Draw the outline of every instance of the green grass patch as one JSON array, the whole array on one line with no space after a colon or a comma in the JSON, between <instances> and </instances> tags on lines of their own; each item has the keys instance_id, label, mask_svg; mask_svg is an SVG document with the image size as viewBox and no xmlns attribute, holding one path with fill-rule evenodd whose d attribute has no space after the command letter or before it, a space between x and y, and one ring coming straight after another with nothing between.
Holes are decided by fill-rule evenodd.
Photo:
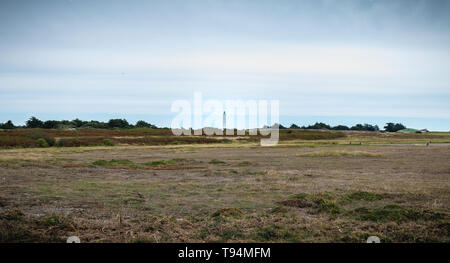
<instances>
[{"instance_id":1,"label":"green grass patch","mask_svg":"<svg viewBox=\"0 0 450 263\"><path fill-rule=\"evenodd\" d=\"M362 151L319 151L321 152L317 152L298 154L295 156L299 157L377 157L382 156L379 154Z\"/></svg>"},{"instance_id":2,"label":"green grass patch","mask_svg":"<svg viewBox=\"0 0 450 263\"><path fill-rule=\"evenodd\" d=\"M213 164L225 164L225 162L217 159L213 159L208 163Z\"/></svg>"},{"instance_id":3,"label":"green grass patch","mask_svg":"<svg viewBox=\"0 0 450 263\"><path fill-rule=\"evenodd\" d=\"M242 161L244 162L240 162L236 165L242 167L253 165L252 164L252 163L248 161Z\"/></svg>"},{"instance_id":4,"label":"green grass patch","mask_svg":"<svg viewBox=\"0 0 450 263\"><path fill-rule=\"evenodd\" d=\"M109 161L105 160L99 160L92 162L92 165L95 166L107 167L122 166L137 167L137 166L133 161L126 159L113 159Z\"/></svg>"},{"instance_id":5,"label":"green grass patch","mask_svg":"<svg viewBox=\"0 0 450 263\"><path fill-rule=\"evenodd\" d=\"M53 214L52 215L45 217L41 220L41 224L44 226L51 227L56 227L60 229L74 230L73 224L72 221L65 217L59 215Z\"/></svg>"},{"instance_id":6,"label":"green grass patch","mask_svg":"<svg viewBox=\"0 0 450 263\"><path fill-rule=\"evenodd\" d=\"M304 208L312 208L314 212L318 213L322 212L326 212L332 215L336 215L342 213L343 211L339 206L337 197L332 194L327 192L311 194L304 193L300 193L292 196L288 199L279 203L286 206Z\"/></svg>"},{"instance_id":7,"label":"green grass patch","mask_svg":"<svg viewBox=\"0 0 450 263\"><path fill-rule=\"evenodd\" d=\"M400 205L394 204L381 204L376 202L386 198L387 194L380 194L361 191L349 192L351 193L337 194L326 192L316 193L312 194L302 193L290 196L289 199L279 202L281 204L285 206L301 208L309 208L314 213L327 213L331 216L339 216L352 217L357 220L363 221L384 222L392 221L397 222L424 220L422 221L436 221L448 219L448 215L443 213L436 212L428 210L422 210L410 208L406 208ZM354 201L375 202L369 207L360 207L353 210L347 206Z\"/></svg>"},{"instance_id":8,"label":"green grass patch","mask_svg":"<svg viewBox=\"0 0 450 263\"><path fill-rule=\"evenodd\" d=\"M148 166L163 165L179 164L183 164L193 161L183 158L173 158L175 159L164 160L160 160L152 161L144 163L144 165Z\"/></svg>"},{"instance_id":9,"label":"green grass patch","mask_svg":"<svg viewBox=\"0 0 450 263\"><path fill-rule=\"evenodd\" d=\"M365 221L383 222L392 221L398 222L409 221L416 221L420 220L429 221L441 220L446 218L445 214L425 210L421 211L416 209L406 208L402 206L394 204L390 204L380 208L371 208L361 207L354 210L349 213L358 220Z\"/></svg>"},{"instance_id":10,"label":"green grass patch","mask_svg":"<svg viewBox=\"0 0 450 263\"><path fill-rule=\"evenodd\" d=\"M105 146L114 146L115 144L109 139L104 139L103 142Z\"/></svg>"},{"instance_id":11,"label":"green grass patch","mask_svg":"<svg viewBox=\"0 0 450 263\"><path fill-rule=\"evenodd\" d=\"M384 194L381 194L373 193L362 191L356 191L347 194L343 197L348 199L351 201L355 200L368 201L375 201L380 200L388 196Z\"/></svg>"}]
</instances>

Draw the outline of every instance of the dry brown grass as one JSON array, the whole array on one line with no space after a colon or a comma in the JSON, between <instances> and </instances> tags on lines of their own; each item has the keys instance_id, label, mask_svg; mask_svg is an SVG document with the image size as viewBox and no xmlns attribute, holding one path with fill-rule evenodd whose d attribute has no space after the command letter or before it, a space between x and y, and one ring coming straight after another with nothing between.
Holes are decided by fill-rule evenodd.
<instances>
[{"instance_id":1,"label":"dry brown grass","mask_svg":"<svg viewBox=\"0 0 450 263\"><path fill-rule=\"evenodd\" d=\"M376 235L386 242L449 242L450 182L449 147L383 146L337 146L293 147L237 147L231 144L171 146L138 146L16 149L0 150L0 239L4 242L63 242L70 235L80 236L82 242L226 242L364 242L369 235ZM311 154L315 152L364 152L378 154L375 159L359 154L348 156L330 155L325 158L295 158L296 154ZM91 166L98 160L106 160L105 165ZM116 166L128 166L112 170ZM23 215L13 210L18 208ZM215 159L222 162L210 162Z\"/></svg>"}]
</instances>

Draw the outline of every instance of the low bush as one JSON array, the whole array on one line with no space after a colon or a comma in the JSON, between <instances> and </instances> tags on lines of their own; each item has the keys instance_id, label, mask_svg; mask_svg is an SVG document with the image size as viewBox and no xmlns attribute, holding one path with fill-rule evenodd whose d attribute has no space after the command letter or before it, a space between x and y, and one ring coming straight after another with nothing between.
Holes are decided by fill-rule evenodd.
<instances>
[{"instance_id":1,"label":"low bush","mask_svg":"<svg viewBox=\"0 0 450 263\"><path fill-rule=\"evenodd\" d=\"M45 139L41 138L39 138L38 140L37 138L38 145L39 143L39 146L44 148L49 147L49 145Z\"/></svg>"},{"instance_id":2,"label":"low bush","mask_svg":"<svg viewBox=\"0 0 450 263\"><path fill-rule=\"evenodd\" d=\"M105 139L103 140L104 144L104 145L109 146L114 146L115 144L109 139Z\"/></svg>"},{"instance_id":3,"label":"low bush","mask_svg":"<svg viewBox=\"0 0 450 263\"><path fill-rule=\"evenodd\" d=\"M37 131L33 131L28 133L23 134L23 136L37 141L40 139L41 139L45 140L48 145L47 147L49 146L53 146L57 143L56 142L55 138L47 133ZM42 144L38 142L39 146L44 147L40 145Z\"/></svg>"}]
</instances>

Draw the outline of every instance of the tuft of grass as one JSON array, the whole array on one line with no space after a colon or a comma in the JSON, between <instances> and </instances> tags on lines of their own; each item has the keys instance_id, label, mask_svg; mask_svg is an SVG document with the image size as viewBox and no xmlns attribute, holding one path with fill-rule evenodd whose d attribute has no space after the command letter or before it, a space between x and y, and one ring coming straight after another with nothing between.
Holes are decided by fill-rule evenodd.
<instances>
[{"instance_id":1,"label":"tuft of grass","mask_svg":"<svg viewBox=\"0 0 450 263\"><path fill-rule=\"evenodd\" d=\"M373 193L362 191L356 191L354 192L349 193L343 198L347 198L350 201L354 200L369 201L375 201L380 200L386 197L386 195L385 194L381 194Z\"/></svg>"},{"instance_id":2,"label":"tuft of grass","mask_svg":"<svg viewBox=\"0 0 450 263\"><path fill-rule=\"evenodd\" d=\"M336 215L342 213L343 211L338 204L336 200L336 197L329 193L325 192L326 193L309 194L301 193L294 195L289 199L279 203L286 206L304 208L311 208L318 213L322 212L326 212L332 215Z\"/></svg>"},{"instance_id":3,"label":"tuft of grass","mask_svg":"<svg viewBox=\"0 0 450 263\"><path fill-rule=\"evenodd\" d=\"M19 221L23 219L25 215L24 214L21 210L15 209L11 209L13 210L8 210L0 214L0 219L3 219L11 221Z\"/></svg>"},{"instance_id":4,"label":"tuft of grass","mask_svg":"<svg viewBox=\"0 0 450 263\"><path fill-rule=\"evenodd\" d=\"M93 162L92 165L95 166L107 167L122 166L136 167L136 165L133 161L126 159L113 159L109 161L103 160L98 160Z\"/></svg>"},{"instance_id":5,"label":"tuft of grass","mask_svg":"<svg viewBox=\"0 0 450 263\"><path fill-rule=\"evenodd\" d=\"M288 212L288 209L286 207L282 206L277 206L273 208L270 211L270 213L275 214L283 214Z\"/></svg>"},{"instance_id":6,"label":"tuft of grass","mask_svg":"<svg viewBox=\"0 0 450 263\"><path fill-rule=\"evenodd\" d=\"M271 226L265 227L261 229L256 233L259 238L265 241L275 240L279 238L280 236L279 231L279 227L275 226L277 225L273 225Z\"/></svg>"},{"instance_id":7,"label":"tuft of grass","mask_svg":"<svg viewBox=\"0 0 450 263\"><path fill-rule=\"evenodd\" d=\"M304 193L300 193L298 194L292 195L291 198L294 199L305 199L311 195Z\"/></svg>"},{"instance_id":8,"label":"tuft of grass","mask_svg":"<svg viewBox=\"0 0 450 263\"><path fill-rule=\"evenodd\" d=\"M213 159L208 163L213 164L225 164L225 162L217 159Z\"/></svg>"},{"instance_id":9,"label":"tuft of grass","mask_svg":"<svg viewBox=\"0 0 450 263\"><path fill-rule=\"evenodd\" d=\"M338 204L334 201L329 199L323 198L318 198L314 200L314 201L317 206L318 211L321 212L327 212L332 215L336 215L342 213L343 211Z\"/></svg>"},{"instance_id":10,"label":"tuft of grass","mask_svg":"<svg viewBox=\"0 0 450 263\"><path fill-rule=\"evenodd\" d=\"M226 208L222 208L218 210L212 214L212 217L239 217L245 214L243 212L241 209L232 207L228 207Z\"/></svg>"},{"instance_id":11,"label":"tuft of grass","mask_svg":"<svg viewBox=\"0 0 450 263\"><path fill-rule=\"evenodd\" d=\"M317 193L313 194L301 193L289 197L289 199L279 202L280 204L291 207L306 208L310 208L315 213L325 212L332 216L343 215L341 216L352 217L358 220L363 221L386 222L391 221L398 222L423 220L424 221L437 221L449 218L446 214L425 210L420 210L408 208L395 204L390 204L374 208L360 207L352 210L348 210L341 207L341 205L346 204L355 200L371 202L380 200L386 197L386 195L366 192L362 191L358 191L345 194L337 195L327 192Z\"/></svg>"},{"instance_id":12,"label":"tuft of grass","mask_svg":"<svg viewBox=\"0 0 450 263\"><path fill-rule=\"evenodd\" d=\"M248 161L242 161L244 162L240 162L236 165L242 167L253 165L252 164L252 163Z\"/></svg>"},{"instance_id":13,"label":"tuft of grass","mask_svg":"<svg viewBox=\"0 0 450 263\"><path fill-rule=\"evenodd\" d=\"M166 165L167 163L167 162L163 160L160 160L156 161L152 161L144 163L144 165L152 166L159 165Z\"/></svg>"},{"instance_id":14,"label":"tuft of grass","mask_svg":"<svg viewBox=\"0 0 450 263\"><path fill-rule=\"evenodd\" d=\"M221 230L218 234L221 238L220 242L225 242L229 240L238 239L240 239L244 237L243 232L241 228L237 226L232 226L234 227L228 227Z\"/></svg>"},{"instance_id":15,"label":"tuft of grass","mask_svg":"<svg viewBox=\"0 0 450 263\"><path fill-rule=\"evenodd\" d=\"M379 154L362 151L320 151L322 152L317 152L300 154L296 154L297 157L377 157L382 156Z\"/></svg>"},{"instance_id":16,"label":"tuft of grass","mask_svg":"<svg viewBox=\"0 0 450 263\"><path fill-rule=\"evenodd\" d=\"M74 227L71 221L67 218L59 215L53 214L51 215L46 217L41 220L41 224L45 226L51 227L55 227L61 229L74 230Z\"/></svg>"},{"instance_id":17,"label":"tuft of grass","mask_svg":"<svg viewBox=\"0 0 450 263\"><path fill-rule=\"evenodd\" d=\"M366 221L382 222L393 221L397 222L410 221L416 221L420 220L429 221L441 220L446 218L445 214L429 211L420 211L413 209L406 208L402 206L394 204L390 204L380 208L371 208L361 207L354 210L350 212L357 220Z\"/></svg>"},{"instance_id":18,"label":"tuft of grass","mask_svg":"<svg viewBox=\"0 0 450 263\"><path fill-rule=\"evenodd\" d=\"M105 146L114 146L115 144L109 139L104 139L103 142Z\"/></svg>"},{"instance_id":19,"label":"tuft of grass","mask_svg":"<svg viewBox=\"0 0 450 263\"><path fill-rule=\"evenodd\" d=\"M152 161L144 163L144 165L150 166L163 165L177 164L189 162L187 161L190 161L184 158L173 158L175 159L163 160Z\"/></svg>"}]
</instances>

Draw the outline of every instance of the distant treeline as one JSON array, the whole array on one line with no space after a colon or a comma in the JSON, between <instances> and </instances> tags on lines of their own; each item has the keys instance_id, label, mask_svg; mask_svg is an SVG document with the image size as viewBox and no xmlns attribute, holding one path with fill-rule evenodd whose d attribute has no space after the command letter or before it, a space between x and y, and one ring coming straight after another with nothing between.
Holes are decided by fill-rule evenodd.
<instances>
[{"instance_id":1,"label":"distant treeline","mask_svg":"<svg viewBox=\"0 0 450 263\"><path fill-rule=\"evenodd\" d=\"M15 126L10 119L5 123L0 123L0 129L30 128L55 129L68 129L72 128L113 129L117 128L121 129L142 128L147 128L158 129L159 127L142 120L138 121L134 125L129 123L126 119L111 119L107 122L95 121L96 120L84 121L78 119L57 121L58 120L52 120L42 121L35 117L32 117L27 121L25 126ZM293 124L288 128L293 129L304 129L337 130L343 131L347 130L362 131L379 131L380 129L377 125L363 124L357 124L350 127L343 125L331 126L321 122L317 122L313 125L305 126L300 126ZM384 130L388 132L395 132L406 128L402 123L386 123ZM280 129L288 129L282 125L278 125Z\"/></svg>"},{"instance_id":2,"label":"distant treeline","mask_svg":"<svg viewBox=\"0 0 450 263\"><path fill-rule=\"evenodd\" d=\"M360 131L378 131L380 130L378 126L379 125L361 124L357 124L353 126L349 127L344 125L331 126L327 124L321 122L317 122L313 125L305 126L301 126L301 127L295 124L293 124L288 128L290 129L305 129L336 130L343 131L347 130ZM388 132L395 132L406 128L407 127L400 123L386 123L386 126L384 126L384 130ZM288 129L280 124L279 128L282 129Z\"/></svg>"},{"instance_id":3,"label":"distant treeline","mask_svg":"<svg viewBox=\"0 0 450 263\"><path fill-rule=\"evenodd\" d=\"M125 119L111 119L107 122L95 121L96 120L87 121L83 121L78 119L70 120L60 120L62 121L52 120L42 121L35 117L32 117L27 121L25 126L15 126L10 120L5 123L0 123L0 129L28 128L56 129L84 128L101 129L111 129L118 128L122 129L139 128L150 128L157 129L157 126L146 122L142 120L138 121L135 125L131 124Z\"/></svg>"}]
</instances>

